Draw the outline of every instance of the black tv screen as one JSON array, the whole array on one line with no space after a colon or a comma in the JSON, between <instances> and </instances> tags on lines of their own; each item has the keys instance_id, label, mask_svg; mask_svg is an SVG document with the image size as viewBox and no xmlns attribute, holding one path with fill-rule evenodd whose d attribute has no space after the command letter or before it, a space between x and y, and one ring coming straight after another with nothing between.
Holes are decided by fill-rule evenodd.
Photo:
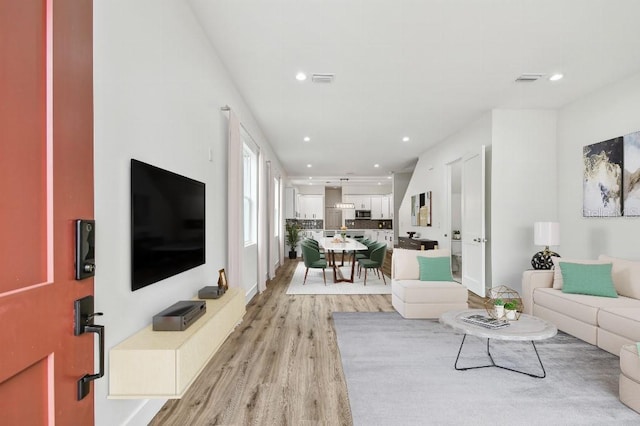
<instances>
[{"instance_id":1,"label":"black tv screen","mask_svg":"<svg viewBox=\"0 0 640 426\"><path fill-rule=\"evenodd\" d=\"M205 263L205 184L197 181L134 159L131 159L131 227L132 291L136 290Z\"/></svg>"}]
</instances>

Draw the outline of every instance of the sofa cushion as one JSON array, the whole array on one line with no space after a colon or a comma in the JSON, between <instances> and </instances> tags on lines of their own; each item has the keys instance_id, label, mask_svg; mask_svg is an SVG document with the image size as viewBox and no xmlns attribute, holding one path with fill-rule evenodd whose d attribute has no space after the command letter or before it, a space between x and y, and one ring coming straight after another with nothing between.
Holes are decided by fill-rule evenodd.
<instances>
[{"instance_id":1,"label":"sofa cushion","mask_svg":"<svg viewBox=\"0 0 640 426\"><path fill-rule=\"evenodd\" d=\"M598 312L600 308L634 308L638 307L638 300L625 297L611 298L577 294L573 294L563 293L562 290L547 288L538 288L533 292L534 303L550 310L559 312L565 315L592 325L597 326Z\"/></svg>"},{"instance_id":2,"label":"sofa cushion","mask_svg":"<svg viewBox=\"0 0 640 426\"><path fill-rule=\"evenodd\" d=\"M466 288L460 284L455 282L439 281L400 280L399 280L392 280L392 293L400 299L408 303L466 303L468 298L468 293Z\"/></svg>"},{"instance_id":3,"label":"sofa cushion","mask_svg":"<svg viewBox=\"0 0 640 426\"><path fill-rule=\"evenodd\" d=\"M451 260L450 256L442 257L432 257L416 256L419 266L419 279L422 281L453 281L451 270Z\"/></svg>"},{"instance_id":4,"label":"sofa cushion","mask_svg":"<svg viewBox=\"0 0 640 426\"><path fill-rule=\"evenodd\" d=\"M577 264L600 264L611 263L601 260L574 259L561 258L559 257L551 257L552 261L554 265L554 271L553 288L558 289L562 289L563 285L563 278L559 264L562 262L567 262Z\"/></svg>"},{"instance_id":5,"label":"sofa cushion","mask_svg":"<svg viewBox=\"0 0 640 426\"><path fill-rule=\"evenodd\" d=\"M403 280L419 280L419 267L417 259L417 256L432 257L450 256L450 251L446 249L428 250L417 250L394 248L392 256L392 278Z\"/></svg>"},{"instance_id":6,"label":"sofa cushion","mask_svg":"<svg viewBox=\"0 0 640 426\"><path fill-rule=\"evenodd\" d=\"M623 296L640 299L640 261L634 261L610 257L605 255L600 255L599 260L612 263L612 277L614 285L618 294Z\"/></svg>"},{"instance_id":7,"label":"sofa cushion","mask_svg":"<svg viewBox=\"0 0 640 426\"><path fill-rule=\"evenodd\" d=\"M640 300L632 299L637 301L636 307L616 308L602 308L598 314L598 326L603 329L624 337L633 341L640 342Z\"/></svg>"},{"instance_id":8,"label":"sofa cushion","mask_svg":"<svg viewBox=\"0 0 640 426\"><path fill-rule=\"evenodd\" d=\"M581 294L606 297L612 297L617 298L618 296L613 284L611 271L613 267L611 263L601 265L595 264L581 264L566 262L559 263L563 279L563 286L562 290L564 293Z\"/></svg>"}]
</instances>

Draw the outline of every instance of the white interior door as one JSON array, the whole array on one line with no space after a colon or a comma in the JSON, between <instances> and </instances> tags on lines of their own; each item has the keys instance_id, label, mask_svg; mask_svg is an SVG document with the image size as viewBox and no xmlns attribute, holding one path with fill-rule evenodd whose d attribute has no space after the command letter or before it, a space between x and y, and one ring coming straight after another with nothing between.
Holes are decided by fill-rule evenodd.
<instances>
[{"instance_id":1,"label":"white interior door","mask_svg":"<svg viewBox=\"0 0 640 426\"><path fill-rule=\"evenodd\" d=\"M475 294L485 297L485 259L486 255L485 214L485 148L483 144L478 151L469 154L463 158L462 183L462 259L462 284Z\"/></svg>"}]
</instances>

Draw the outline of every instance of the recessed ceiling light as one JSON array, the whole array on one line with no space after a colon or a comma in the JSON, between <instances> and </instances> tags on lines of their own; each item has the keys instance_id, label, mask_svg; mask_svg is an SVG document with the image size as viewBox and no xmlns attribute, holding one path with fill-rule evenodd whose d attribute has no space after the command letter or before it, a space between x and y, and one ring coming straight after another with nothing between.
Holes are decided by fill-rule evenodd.
<instances>
[{"instance_id":1,"label":"recessed ceiling light","mask_svg":"<svg viewBox=\"0 0 640 426\"><path fill-rule=\"evenodd\" d=\"M410 138L406 136L402 138L403 143L404 142L408 142L410 139Z\"/></svg>"},{"instance_id":2,"label":"recessed ceiling light","mask_svg":"<svg viewBox=\"0 0 640 426\"><path fill-rule=\"evenodd\" d=\"M376 183L379 185L381 185L381 182Z\"/></svg>"},{"instance_id":3,"label":"recessed ceiling light","mask_svg":"<svg viewBox=\"0 0 640 426\"><path fill-rule=\"evenodd\" d=\"M379 164L374 164L375 169L376 168L379 168Z\"/></svg>"},{"instance_id":4,"label":"recessed ceiling light","mask_svg":"<svg viewBox=\"0 0 640 426\"><path fill-rule=\"evenodd\" d=\"M392 179L392 176L388 176L387 179Z\"/></svg>"},{"instance_id":5,"label":"recessed ceiling light","mask_svg":"<svg viewBox=\"0 0 640 426\"><path fill-rule=\"evenodd\" d=\"M307 164L307 168L311 168L313 166L311 164Z\"/></svg>"},{"instance_id":6,"label":"recessed ceiling light","mask_svg":"<svg viewBox=\"0 0 640 426\"><path fill-rule=\"evenodd\" d=\"M563 74L559 73L554 73L556 74L552 74L549 78L550 81L557 81L562 79L563 78Z\"/></svg>"},{"instance_id":7,"label":"recessed ceiling light","mask_svg":"<svg viewBox=\"0 0 640 426\"><path fill-rule=\"evenodd\" d=\"M298 81L302 81L306 80L307 77L305 73L301 72L298 72L295 77Z\"/></svg>"},{"instance_id":8,"label":"recessed ceiling light","mask_svg":"<svg viewBox=\"0 0 640 426\"><path fill-rule=\"evenodd\" d=\"M306 136L302 139L306 142L309 142L310 141L310 137Z\"/></svg>"},{"instance_id":9,"label":"recessed ceiling light","mask_svg":"<svg viewBox=\"0 0 640 426\"><path fill-rule=\"evenodd\" d=\"M311 175L308 179L312 179Z\"/></svg>"}]
</instances>

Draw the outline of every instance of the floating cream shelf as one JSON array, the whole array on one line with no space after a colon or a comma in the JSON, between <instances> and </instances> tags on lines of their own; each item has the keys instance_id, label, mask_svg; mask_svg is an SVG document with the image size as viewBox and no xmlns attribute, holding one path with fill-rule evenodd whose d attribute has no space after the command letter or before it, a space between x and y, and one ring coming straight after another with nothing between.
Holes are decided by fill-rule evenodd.
<instances>
[{"instance_id":1,"label":"floating cream shelf","mask_svg":"<svg viewBox=\"0 0 640 426\"><path fill-rule=\"evenodd\" d=\"M147 399L151 398L174 399L181 398L222 344L241 321L245 312L245 297L239 289L230 288L220 299L207 299L206 313L185 331L153 331L151 325L132 336L111 349L109 355L109 399Z\"/></svg>"}]
</instances>

